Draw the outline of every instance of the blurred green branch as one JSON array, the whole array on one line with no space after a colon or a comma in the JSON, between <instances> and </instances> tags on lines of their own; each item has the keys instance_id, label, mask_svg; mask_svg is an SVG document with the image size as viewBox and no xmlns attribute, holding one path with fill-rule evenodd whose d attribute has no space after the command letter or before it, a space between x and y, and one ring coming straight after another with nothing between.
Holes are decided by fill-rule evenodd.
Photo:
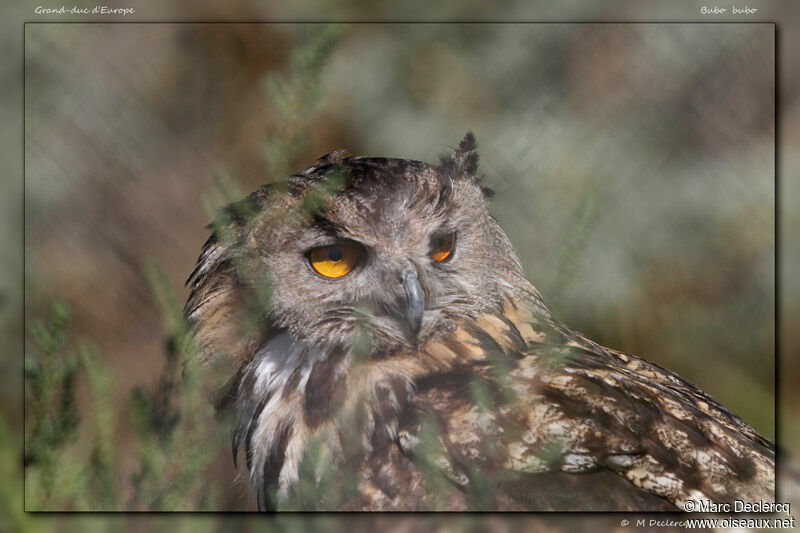
<instances>
[{"instance_id":1,"label":"blurred green branch","mask_svg":"<svg viewBox=\"0 0 800 533\"><path fill-rule=\"evenodd\" d=\"M343 32L343 27L338 25L325 25L318 31L307 36L305 40L292 54L290 72L286 75L269 77L266 82L266 96L274 111L274 121L265 146L265 155L272 182L290 173L290 164L304 146L308 138L307 131L311 121L321 105L324 87L322 72L324 67Z\"/></svg>"},{"instance_id":2,"label":"blurred green branch","mask_svg":"<svg viewBox=\"0 0 800 533\"><path fill-rule=\"evenodd\" d=\"M70 307L60 299L54 300L46 320L36 320L29 326L30 345L25 357L26 406L25 473L25 509L30 510L198 510L218 508L219 491L225 488L208 482L207 470L228 441L227 418L215 412L208 396L208 384L214 369L199 358L182 305L171 281L158 265L152 265L144 272L167 333L165 364L160 380L152 385L135 387L121 406L115 398L115 381L96 347L87 340L70 341ZM305 143L307 129L322 100L323 88L321 72L342 31L338 26L327 25L308 36L292 55L291 72L267 79L266 92L276 116L268 135L265 154L273 177L282 177ZM231 232L230 216L237 214L212 206L228 205L244 196L235 180L221 180L208 205L221 239L234 240L238 237ZM0 425L0 441L8 437L5 426ZM7 467L4 455L0 467Z\"/></svg>"},{"instance_id":3,"label":"blurred green branch","mask_svg":"<svg viewBox=\"0 0 800 533\"><path fill-rule=\"evenodd\" d=\"M54 300L47 319L34 321L29 328L29 335L34 348L25 357L25 419L26 423L24 464L30 476L26 485L26 509L45 509L61 486L56 482L60 477L60 452L76 439L79 418L75 402L75 378L79 360L73 351L66 351L68 340L66 328L70 318L69 308L62 300Z\"/></svg>"},{"instance_id":4,"label":"blurred green branch","mask_svg":"<svg viewBox=\"0 0 800 533\"><path fill-rule=\"evenodd\" d=\"M199 474L209 465L220 446L209 446L209 435L219 434L213 408L199 386L199 370L193 365L181 365L193 351L187 323L176 306L177 300L162 272L154 267L149 274L154 293L161 304L169 334L167 366L161 380L151 391L141 387L134 388L128 403L128 413L120 413L114 402L114 381L94 346L86 341L78 341L76 350L70 349L68 305L56 299L46 320L33 322L30 328L32 347L26 355L26 510L118 510L135 509L190 510L212 507L214 487L207 485ZM134 457L135 469L130 478L134 496L126 496L124 475L120 466L123 452ZM88 401L80 410L84 417L79 417L76 396L76 382L85 379ZM91 435L88 456L74 444L85 435ZM124 424L134 429L134 438L126 442L121 441Z\"/></svg>"}]
</instances>

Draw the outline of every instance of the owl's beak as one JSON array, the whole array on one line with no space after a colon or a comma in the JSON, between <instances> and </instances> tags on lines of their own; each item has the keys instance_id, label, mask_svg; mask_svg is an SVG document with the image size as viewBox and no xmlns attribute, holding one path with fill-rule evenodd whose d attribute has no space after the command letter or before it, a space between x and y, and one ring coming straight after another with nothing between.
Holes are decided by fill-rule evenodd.
<instances>
[{"instance_id":1,"label":"owl's beak","mask_svg":"<svg viewBox=\"0 0 800 533\"><path fill-rule=\"evenodd\" d=\"M415 269L410 269L402 274L402 282L405 293L406 310L405 317L413 333L417 334L420 330L425 306L424 295L418 281L417 275Z\"/></svg>"}]
</instances>

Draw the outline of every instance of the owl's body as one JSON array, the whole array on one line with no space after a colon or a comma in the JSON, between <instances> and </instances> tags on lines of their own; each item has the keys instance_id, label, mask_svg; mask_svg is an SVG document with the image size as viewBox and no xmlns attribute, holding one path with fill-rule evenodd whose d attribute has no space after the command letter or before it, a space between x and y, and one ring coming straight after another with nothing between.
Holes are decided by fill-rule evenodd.
<instances>
[{"instance_id":1,"label":"owl's body","mask_svg":"<svg viewBox=\"0 0 800 533\"><path fill-rule=\"evenodd\" d=\"M657 365L597 345L555 320L523 273L507 237L485 208L485 191L477 181L474 139L468 134L454 154L435 166L416 161L378 158L349 158L335 152L278 185L266 186L229 211L230 223L217 227L189 281L192 291L186 309L202 352L229 369L228 392L241 420L234 437L234 459L243 448L244 464L261 509L285 506L337 509L673 510L687 499L721 501L774 499L774 445L695 386Z\"/></svg>"}]
</instances>

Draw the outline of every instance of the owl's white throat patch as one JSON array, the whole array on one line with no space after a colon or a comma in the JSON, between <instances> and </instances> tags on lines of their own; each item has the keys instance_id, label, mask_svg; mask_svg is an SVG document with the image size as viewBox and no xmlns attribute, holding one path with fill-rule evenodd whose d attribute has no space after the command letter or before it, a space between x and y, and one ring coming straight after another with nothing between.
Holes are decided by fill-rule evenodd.
<instances>
[{"instance_id":1,"label":"owl's white throat patch","mask_svg":"<svg viewBox=\"0 0 800 533\"><path fill-rule=\"evenodd\" d=\"M316 464L324 464L341 455L342 449L356 447L367 453L375 443L376 417L381 417L383 431L377 440L393 438L396 434L398 417L412 390L410 383L403 379L388 386L372 376L379 375L353 369L356 358L352 350L337 346L311 347L295 340L285 331L268 340L258 351L244 371L239 386L237 403L240 422L233 439L234 457L238 457L238 447L243 445L249 479L257 489L259 508L272 508L276 502L268 500L276 495L280 501L300 479L302 465L310 446L318 446Z\"/></svg>"}]
</instances>

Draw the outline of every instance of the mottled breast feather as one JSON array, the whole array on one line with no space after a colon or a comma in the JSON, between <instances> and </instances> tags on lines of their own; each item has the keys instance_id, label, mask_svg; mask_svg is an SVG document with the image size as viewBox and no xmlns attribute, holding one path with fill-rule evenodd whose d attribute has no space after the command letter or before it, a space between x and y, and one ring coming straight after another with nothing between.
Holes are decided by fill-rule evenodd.
<instances>
[{"instance_id":1,"label":"mottled breast feather","mask_svg":"<svg viewBox=\"0 0 800 533\"><path fill-rule=\"evenodd\" d=\"M285 333L274 338L255 356L243 378L239 399L243 419L234 441L245 444L248 471L259 491L259 505L266 510L283 501L299 507L398 510L491 509L520 510L673 510L689 499L771 501L774 497L774 445L698 388L669 371L634 357L602 348L536 310L538 305L519 306L509 302L501 313L485 315L455 331L448 339L427 344L417 353L364 363L354 372L346 350L334 348L312 351L292 343ZM282 366L282 374L270 374L269 353L274 349L297 363ZM316 500L321 481L335 488L325 500ZM311 447L314 453L312 470L303 464Z\"/></svg>"}]
</instances>

